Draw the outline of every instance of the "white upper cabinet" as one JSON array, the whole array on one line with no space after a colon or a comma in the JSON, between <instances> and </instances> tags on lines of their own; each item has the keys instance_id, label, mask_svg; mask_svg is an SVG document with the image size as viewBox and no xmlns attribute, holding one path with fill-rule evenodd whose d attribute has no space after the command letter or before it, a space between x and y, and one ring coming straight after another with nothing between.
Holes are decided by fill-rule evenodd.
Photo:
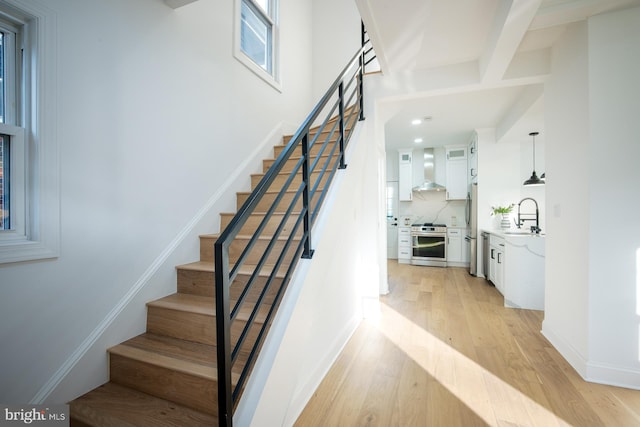
<instances>
[{"instance_id":1,"label":"white upper cabinet","mask_svg":"<svg viewBox=\"0 0 640 427\"><path fill-rule=\"evenodd\" d=\"M446 147L446 180L447 200L465 200L467 195L467 147L465 146Z\"/></svg>"},{"instance_id":2,"label":"white upper cabinet","mask_svg":"<svg viewBox=\"0 0 640 427\"><path fill-rule=\"evenodd\" d=\"M399 150L399 162L398 185L398 191L399 201L412 201L412 184L413 180L412 171L412 150Z\"/></svg>"}]
</instances>

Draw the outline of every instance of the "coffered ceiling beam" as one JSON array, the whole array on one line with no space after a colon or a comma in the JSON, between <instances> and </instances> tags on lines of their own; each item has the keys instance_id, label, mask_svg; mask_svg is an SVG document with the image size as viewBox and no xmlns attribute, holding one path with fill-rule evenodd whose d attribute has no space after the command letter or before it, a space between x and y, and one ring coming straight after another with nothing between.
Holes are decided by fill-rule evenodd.
<instances>
[{"instance_id":1,"label":"coffered ceiling beam","mask_svg":"<svg viewBox=\"0 0 640 427\"><path fill-rule=\"evenodd\" d=\"M481 80L484 83L496 82L502 79L523 38L536 14L542 0L501 0L496 12L491 32L485 50L479 60L479 65Z\"/></svg>"}]
</instances>

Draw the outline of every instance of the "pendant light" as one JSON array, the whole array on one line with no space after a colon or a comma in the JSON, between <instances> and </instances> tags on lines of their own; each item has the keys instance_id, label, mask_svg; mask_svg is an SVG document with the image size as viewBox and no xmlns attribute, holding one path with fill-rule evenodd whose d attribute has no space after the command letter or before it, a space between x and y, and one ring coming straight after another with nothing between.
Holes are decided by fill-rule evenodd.
<instances>
[{"instance_id":1,"label":"pendant light","mask_svg":"<svg viewBox=\"0 0 640 427\"><path fill-rule=\"evenodd\" d=\"M544 185L545 181L539 178L536 173L535 168L535 136L539 134L539 132L532 132L528 134L533 137L533 171L531 177L524 182L523 185L528 186L535 186Z\"/></svg>"}]
</instances>

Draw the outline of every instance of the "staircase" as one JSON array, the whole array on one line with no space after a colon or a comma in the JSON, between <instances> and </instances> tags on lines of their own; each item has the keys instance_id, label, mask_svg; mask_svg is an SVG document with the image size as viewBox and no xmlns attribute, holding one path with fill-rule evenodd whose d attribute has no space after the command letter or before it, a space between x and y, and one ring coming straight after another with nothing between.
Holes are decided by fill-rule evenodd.
<instances>
[{"instance_id":1,"label":"staircase","mask_svg":"<svg viewBox=\"0 0 640 427\"><path fill-rule=\"evenodd\" d=\"M218 426L218 393L216 357L216 324L214 280L214 244L218 235L202 235L200 239L200 260L189 264L177 266L177 293L147 303L147 332L108 349L110 381L70 402L71 426ZM268 210L273 204L280 188L301 156L294 153L282 169L269 190L232 244L229 253L230 264L235 263ZM279 282L269 287L232 369L232 381L234 385L247 361L249 349L256 342L258 329L264 322L267 313L276 300L276 292L280 287L284 274L293 258L294 250L284 252L284 262L275 277ZM250 252L230 288L231 308L235 304L278 225L285 213L278 207ZM254 286L246 296L243 305L231 327L231 342L237 342L249 316L265 285L281 249L276 247L260 270ZM317 141L327 138L326 148L320 153L321 142L312 146L310 159L321 165L329 160L328 154L336 143L339 134L329 137L327 131L322 131ZM296 191L287 191L277 206L288 206ZM233 217L233 213L221 213L221 228L225 228ZM237 196L237 207L242 206L249 196L249 192L239 192ZM315 173L318 193L325 187L327 174L321 178ZM276 158L284 148L290 137L285 137L283 144L273 147ZM264 174L256 174L251 176L252 188L257 185ZM264 173L271 167L274 160L263 160ZM294 233L292 247L296 246L302 232ZM276 239L276 246L285 245L286 238ZM290 230L293 224L286 222L285 231ZM318 130L314 129L309 132L312 139ZM317 203L317 196L312 203Z\"/></svg>"}]
</instances>

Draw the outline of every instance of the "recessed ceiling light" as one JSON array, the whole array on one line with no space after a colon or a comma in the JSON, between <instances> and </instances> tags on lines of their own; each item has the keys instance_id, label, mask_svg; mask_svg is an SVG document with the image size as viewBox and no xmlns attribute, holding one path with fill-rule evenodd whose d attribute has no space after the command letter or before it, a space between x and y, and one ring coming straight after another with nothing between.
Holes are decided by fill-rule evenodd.
<instances>
[{"instance_id":1,"label":"recessed ceiling light","mask_svg":"<svg viewBox=\"0 0 640 427\"><path fill-rule=\"evenodd\" d=\"M422 123L422 120L420 119L415 119L411 121L411 124L414 125L418 125Z\"/></svg>"},{"instance_id":2,"label":"recessed ceiling light","mask_svg":"<svg viewBox=\"0 0 640 427\"><path fill-rule=\"evenodd\" d=\"M423 139L421 138L415 138L414 141L415 143L419 143L423 142Z\"/></svg>"}]
</instances>

